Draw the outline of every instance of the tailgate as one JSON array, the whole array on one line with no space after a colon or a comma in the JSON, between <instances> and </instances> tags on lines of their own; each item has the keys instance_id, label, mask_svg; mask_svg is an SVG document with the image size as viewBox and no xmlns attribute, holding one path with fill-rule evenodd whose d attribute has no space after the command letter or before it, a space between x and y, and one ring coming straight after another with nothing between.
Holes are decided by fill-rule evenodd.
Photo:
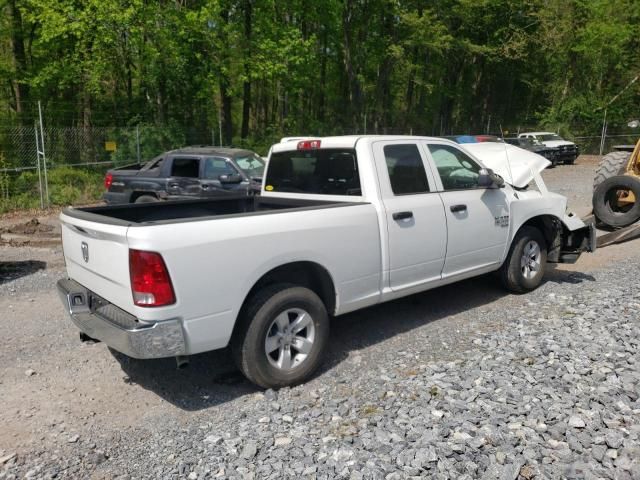
<instances>
[{"instance_id":1,"label":"tailgate","mask_svg":"<svg viewBox=\"0 0 640 480\"><path fill-rule=\"evenodd\" d=\"M62 213L60 217L62 230L62 241L68 276L90 290L96 293L108 301L125 310L132 311L133 305L129 273L129 252L126 235L128 229L128 225L117 225L76 218Z\"/></svg>"}]
</instances>

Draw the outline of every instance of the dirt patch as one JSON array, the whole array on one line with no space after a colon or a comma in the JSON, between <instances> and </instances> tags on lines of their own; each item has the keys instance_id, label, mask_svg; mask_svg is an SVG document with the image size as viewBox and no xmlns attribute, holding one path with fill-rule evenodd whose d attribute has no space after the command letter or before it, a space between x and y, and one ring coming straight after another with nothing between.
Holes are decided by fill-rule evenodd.
<instances>
[{"instance_id":1,"label":"dirt patch","mask_svg":"<svg viewBox=\"0 0 640 480\"><path fill-rule=\"evenodd\" d=\"M598 155L588 155L584 154L579 156L576 160L575 164L580 165L590 165L597 166L600 162L602 156Z\"/></svg>"},{"instance_id":2,"label":"dirt patch","mask_svg":"<svg viewBox=\"0 0 640 480\"><path fill-rule=\"evenodd\" d=\"M44 224L39 222L37 218L33 218L26 222L15 225L1 229L0 233L18 234L25 235L34 235L50 234L55 228L51 225Z\"/></svg>"},{"instance_id":3,"label":"dirt patch","mask_svg":"<svg viewBox=\"0 0 640 480\"><path fill-rule=\"evenodd\" d=\"M0 227L0 243L11 246L53 246L60 243L60 228L56 218L46 218L43 220L34 217L28 220L15 223L10 223L5 226Z\"/></svg>"}]
</instances>

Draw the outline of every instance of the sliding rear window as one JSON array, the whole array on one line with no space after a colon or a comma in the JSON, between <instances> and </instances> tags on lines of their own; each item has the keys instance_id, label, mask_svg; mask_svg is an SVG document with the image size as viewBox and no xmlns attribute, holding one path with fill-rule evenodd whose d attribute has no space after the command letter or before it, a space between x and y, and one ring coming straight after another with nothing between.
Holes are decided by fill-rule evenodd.
<instances>
[{"instance_id":1,"label":"sliding rear window","mask_svg":"<svg viewBox=\"0 0 640 480\"><path fill-rule=\"evenodd\" d=\"M361 195L361 188L355 149L316 149L302 151L298 150L273 153L270 158L265 181L265 190L276 192L287 192L313 194L338 195Z\"/></svg>"}]
</instances>

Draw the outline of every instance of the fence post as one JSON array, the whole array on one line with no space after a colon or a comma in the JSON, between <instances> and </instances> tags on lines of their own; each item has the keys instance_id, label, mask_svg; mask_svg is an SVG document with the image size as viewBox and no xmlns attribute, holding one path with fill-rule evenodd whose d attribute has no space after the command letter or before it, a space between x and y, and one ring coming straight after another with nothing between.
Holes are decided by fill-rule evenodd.
<instances>
[{"instance_id":1,"label":"fence post","mask_svg":"<svg viewBox=\"0 0 640 480\"><path fill-rule=\"evenodd\" d=\"M141 163L140 150L140 140L139 129L139 125L136 125L136 136L137 156L137 163L139 164Z\"/></svg>"},{"instance_id":2,"label":"fence post","mask_svg":"<svg viewBox=\"0 0 640 480\"><path fill-rule=\"evenodd\" d=\"M607 119L607 109L605 108L602 127L599 154L601 157L603 154L605 141L607 128L606 117Z\"/></svg>"},{"instance_id":3,"label":"fence post","mask_svg":"<svg viewBox=\"0 0 640 480\"><path fill-rule=\"evenodd\" d=\"M38 129L37 122L34 122L34 128L36 148L36 165L38 176L38 182L39 188L41 209L44 209L44 201L42 180L40 164L40 151Z\"/></svg>"},{"instance_id":4,"label":"fence post","mask_svg":"<svg viewBox=\"0 0 640 480\"><path fill-rule=\"evenodd\" d=\"M41 102L38 100L39 120L40 134L41 148L38 152L42 157L44 180L46 204L48 208L50 202L49 198L48 183L47 168L45 150L45 146L43 124L41 105Z\"/></svg>"}]
</instances>

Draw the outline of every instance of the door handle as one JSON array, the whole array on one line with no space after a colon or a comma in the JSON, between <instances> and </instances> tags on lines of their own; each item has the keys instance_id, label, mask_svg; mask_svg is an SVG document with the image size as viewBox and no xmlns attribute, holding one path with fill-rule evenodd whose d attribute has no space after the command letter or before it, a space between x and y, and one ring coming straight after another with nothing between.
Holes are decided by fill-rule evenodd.
<instances>
[{"instance_id":1,"label":"door handle","mask_svg":"<svg viewBox=\"0 0 640 480\"><path fill-rule=\"evenodd\" d=\"M396 212L392 214L392 218L395 220L402 220L406 219L413 218L413 212L411 211L404 211L400 212Z\"/></svg>"},{"instance_id":2,"label":"door handle","mask_svg":"<svg viewBox=\"0 0 640 480\"><path fill-rule=\"evenodd\" d=\"M467 210L467 206L463 204L456 204L458 205L453 205L450 207L450 211L453 213L462 212Z\"/></svg>"}]
</instances>

